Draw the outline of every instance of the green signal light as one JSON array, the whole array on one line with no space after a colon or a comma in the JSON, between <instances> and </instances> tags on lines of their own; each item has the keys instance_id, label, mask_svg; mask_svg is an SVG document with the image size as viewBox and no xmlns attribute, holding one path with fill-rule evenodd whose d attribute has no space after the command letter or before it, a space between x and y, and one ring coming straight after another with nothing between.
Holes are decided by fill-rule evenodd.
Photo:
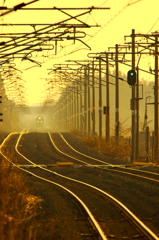
<instances>
[{"instance_id":1,"label":"green signal light","mask_svg":"<svg viewBox=\"0 0 159 240\"><path fill-rule=\"evenodd\" d=\"M129 70L127 74L127 80L128 84L132 86L135 85L136 81L136 71L134 70Z\"/></svg>"}]
</instances>

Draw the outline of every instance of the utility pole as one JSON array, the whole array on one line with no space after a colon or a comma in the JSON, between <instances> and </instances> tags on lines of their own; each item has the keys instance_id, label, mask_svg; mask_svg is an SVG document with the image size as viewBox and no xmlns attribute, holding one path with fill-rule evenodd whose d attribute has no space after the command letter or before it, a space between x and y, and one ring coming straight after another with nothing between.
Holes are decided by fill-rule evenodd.
<instances>
[{"instance_id":1,"label":"utility pole","mask_svg":"<svg viewBox=\"0 0 159 240\"><path fill-rule=\"evenodd\" d=\"M116 49L115 60L116 72L115 77L116 75L116 92L115 107L115 131L116 145L118 145L119 141L119 76L118 61L118 44L116 44Z\"/></svg>"},{"instance_id":2,"label":"utility pole","mask_svg":"<svg viewBox=\"0 0 159 240\"><path fill-rule=\"evenodd\" d=\"M95 110L95 84L94 77L95 73L94 64L94 60L92 63L92 120L93 122L92 126L93 130L93 134L95 135L96 129L95 125L96 121Z\"/></svg>"},{"instance_id":3,"label":"utility pole","mask_svg":"<svg viewBox=\"0 0 159 240\"><path fill-rule=\"evenodd\" d=\"M72 117L71 115L72 119L72 128L73 130L75 126L74 125L74 92L72 88L71 88L72 102Z\"/></svg>"},{"instance_id":4,"label":"utility pole","mask_svg":"<svg viewBox=\"0 0 159 240\"><path fill-rule=\"evenodd\" d=\"M75 81L73 86L74 94L74 118L75 126L75 130L77 130L77 125L78 111L78 94L76 81Z\"/></svg>"},{"instance_id":5,"label":"utility pole","mask_svg":"<svg viewBox=\"0 0 159 240\"><path fill-rule=\"evenodd\" d=\"M79 132L80 128L80 116L79 103L79 93L80 89L79 91L79 86L78 83L76 89L77 87L77 129Z\"/></svg>"},{"instance_id":6,"label":"utility pole","mask_svg":"<svg viewBox=\"0 0 159 240\"><path fill-rule=\"evenodd\" d=\"M109 65L108 52L106 55L106 123L105 121L106 125L106 142L109 142L110 138L110 110L109 95Z\"/></svg>"},{"instance_id":7,"label":"utility pole","mask_svg":"<svg viewBox=\"0 0 159 240\"><path fill-rule=\"evenodd\" d=\"M140 101L139 96L139 72L138 65L136 69L137 73L137 77L136 92L136 159L138 159L139 151L139 99Z\"/></svg>"},{"instance_id":8,"label":"utility pole","mask_svg":"<svg viewBox=\"0 0 159 240\"><path fill-rule=\"evenodd\" d=\"M70 131L70 95L68 89L67 91L67 126Z\"/></svg>"},{"instance_id":9,"label":"utility pole","mask_svg":"<svg viewBox=\"0 0 159 240\"><path fill-rule=\"evenodd\" d=\"M132 138L132 153L131 160L133 163L136 159L136 136L135 138L136 134L136 109L135 92L135 85L133 85L132 88L132 96L131 103L132 117L131 115L132 121L132 126L131 130ZM132 70L135 70L135 31L136 30L132 29L132 36L131 34L132 40Z\"/></svg>"},{"instance_id":10,"label":"utility pole","mask_svg":"<svg viewBox=\"0 0 159 240\"><path fill-rule=\"evenodd\" d=\"M155 107L154 111L155 113L154 120L155 118L154 125L155 125L154 127L155 141L154 156L155 162L159 162L159 108L158 110L159 106L159 81L158 70L159 72L158 67L158 37L156 34L155 39L155 86L154 93L155 97L154 95L155 100L154 109Z\"/></svg>"},{"instance_id":11,"label":"utility pole","mask_svg":"<svg viewBox=\"0 0 159 240\"><path fill-rule=\"evenodd\" d=\"M86 138L87 130L87 103L88 105L87 90L88 90L87 87L87 78L86 67L84 67L84 135Z\"/></svg>"},{"instance_id":12,"label":"utility pole","mask_svg":"<svg viewBox=\"0 0 159 240\"><path fill-rule=\"evenodd\" d=\"M76 95L75 86L75 82L73 82L72 93L73 91L73 129L75 130L77 126L76 123L76 113L77 109L76 102Z\"/></svg>"},{"instance_id":13,"label":"utility pole","mask_svg":"<svg viewBox=\"0 0 159 240\"><path fill-rule=\"evenodd\" d=\"M99 57L99 138L102 138L102 92L101 77L101 60Z\"/></svg>"},{"instance_id":14,"label":"utility pole","mask_svg":"<svg viewBox=\"0 0 159 240\"><path fill-rule=\"evenodd\" d=\"M82 98L83 100L82 95L82 89L83 91L82 86L82 75L81 77L82 73L80 71L80 129L83 134L83 108L82 110L83 103Z\"/></svg>"},{"instance_id":15,"label":"utility pole","mask_svg":"<svg viewBox=\"0 0 159 240\"><path fill-rule=\"evenodd\" d=\"M91 128L91 118L90 113L91 115L90 106L90 81L89 80L90 76L88 75L90 75L90 71L89 64L88 65L87 76L88 90L88 136L90 136Z\"/></svg>"},{"instance_id":16,"label":"utility pole","mask_svg":"<svg viewBox=\"0 0 159 240\"><path fill-rule=\"evenodd\" d=\"M66 97L66 129L69 129L69 101L68 100L69 96L67 94Z\"/></svg>"}]
</instances>

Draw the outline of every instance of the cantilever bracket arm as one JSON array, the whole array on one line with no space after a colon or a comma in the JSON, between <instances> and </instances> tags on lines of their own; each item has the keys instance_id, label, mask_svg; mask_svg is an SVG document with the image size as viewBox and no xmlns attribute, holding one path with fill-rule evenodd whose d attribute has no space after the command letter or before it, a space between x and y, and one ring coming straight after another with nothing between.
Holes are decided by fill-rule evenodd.
<instances>
[{"instance_id":1,"label":"cantilever bracket arm","mask_svg":"<svg viewBox=\"0 0 159 240\"><path fill-rule=\"evenodd\" d=\"M91 49L91 47L85 43L85 42L80 39L75 39L77 40L84 44L85 46L89 48L90 51Z\"/></svg>"},{"instance_id":2,"label":"cantilever bracket arm","mask_svg":"<svg viewBox=\"0 0 159 240\"><path fill-rule=\"evenodd\" d=\"M17 11L19 9L23 8L23 7L38 1L40 0L33 0L27 3L21 3L13 7L14 8L7 11L5 11L5 12L0 14L0 17L5 15L14 11Z\"/></svg>"},{"instance_id":3,"label":"cantilever bracket arm","mask_svg":"<svg viewBox=\"0 0 159 240\"><path fill-rule=\"evenodd\" d=\"M72 18L70 19L74 19L88 27L90 26L76 17L78 16L73 16L70 14L66 12L59 8L53 7L56 9L70 17ZM88 13L92 11L90 10L89 10ZM80 14L83 15L83 14L84 13ZM86 11L86 13L87 13L87 12ZM79 14L79 16L80 16L80 15Z\"/></svg>"},{"instance_id":4,"label":"cantilever bracket arm","mask_svg":"<svg viewBox=\"0 0 159 240\"><path fill-rule=\"evenodd\" d=\"M38 62L29 58L25 56L25 58L24 56L22 60L28 60L34 63L35 63L41 67L41 63Z\"/></svg>"}]
</instances>

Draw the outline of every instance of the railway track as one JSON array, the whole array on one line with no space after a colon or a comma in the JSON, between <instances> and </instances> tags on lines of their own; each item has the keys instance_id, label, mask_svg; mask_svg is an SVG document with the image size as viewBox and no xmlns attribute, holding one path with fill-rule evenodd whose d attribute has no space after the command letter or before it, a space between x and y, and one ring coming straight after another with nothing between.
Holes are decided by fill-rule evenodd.
<instances>
[{"instance_id":1,"label":"railway track","mask_svg":"<svg viewBox=\"0 0 159 240\"><path fill-rule=\"evenodd\" d=\"M82 189L82 191L85 191L84 195L88 195L87 194L88 191L94 194L95 194L93 198L97 198L96 196L103 200L104 199L103 207L103 210L107 206L109 202L114 205L118 208L120 212L126 216L126 220L129 219L129 224L131 225L135 225L135 231L129 238L133 237L137 237L140 239L158 239L158 237L129 210L127 207L112 196L104 191L90 184L74 179L67 177L56 172L48 169L42 166L38 166L37 163L30 160L24 156L19 152L18 147L20 144L22 136L24 137L26 136L22 133L19 137L17 143L15 144L15 148L18 154L32 165L36 166L36 170L32 168L31 172L22 167L13 163L12 164L17 167L21 170L28 172L34 176L39 178L43 180L59 186L60 184L60 187L65 188L64 185L68 185L70 190L71 187L73 189L72 193L75 192L75 189L81 189L82 185ZM101 231L101 235L102 234L104 230L102 231L99 224L97 220L96 221L97 225L98 225L100 230L97 235L97 230L95 230L96 234L96 238L98 234L98 239L106 239L105 235L109 235L105 232L102 237L99 232ZM76 151L71 148L73 147L69 147L76 155L75 161L77 161L77 154L82 156L82 158L85 157L90 160L93 158L90 158L90 157L82 155ZM4 147L4 146L8 141L10 137L10 135L3 143L1 146L1 150ZM56 178L56 183L51 180L47 179L50 178L50 174L51 172L51 178ZM42 174L44 174L44 176L38 176L41 175L41 170L44 170ZM90 166L89 162L85 163L86 166ZM8 160L6 156L4 155L2 151L1 152L2 155ZM132 232L130 230L130 226L128 226L128 232ZM49 176L45 177L46 171ZM95 204L96 209L99 204ZM58 182L62 183L61 184L57 183L57 179L58 177ZM37 171L38 175L33 172ZM99 203L99 199L95 202ZM81 186L80 187L76 187L80 184ZM95 224L94 223L93 229L95 228ZM58 150L57 146L56 148L56 152ZM53 140L52 141L52 142L54 144L54 148L55 146ZM62 154L61 150L60 149L60 154ZM50 135L49 134L50 139L52 139ZM73 156L71 156L71 159L73 159ZM96 161L96 159L93 159L93 161ZM108 165L108 162L104 164ZM83 190L84 187L87 190ZM89 204L89 202L91 200L87 200ZM91 239L93 239L92 236L91 234ZM90 217L91 221L92 223L92 219ZM11 134L11 138L13 137ZM121 217L118 219L122 219ZM89 233L88 236L86 237L89 237ZM111 236L108 237L112 237L112 234ZM113 165L110 166L113 167ZM108 222L107 225L109 225Z\"/></svg>"},{"instance_id":2,"label":"railway track","mask_svg":"<svg viewBox=\"0 0 159 240\"><path fill-rule=\"evenodd\" d=\"M72 159L76 163L82 163L86 165L92 165L101 164L114 166L111 164L106 162L87 155L79 152L72 147L66 140L62 135L61 133L56 133L52 134L48 133L49 135L49 137L55 149L59 152L67 157L67 154L70 159Z\"/></svg>"},{"instance_id":3,"label":"railway track","mask_svg":"<svg viewBox=\"0 0 159 240\"><path fill-rule=\"evenodd\" d=\"M154 182L158 182L159 184L159 173L152 172L136 169L134 169L132 165L115 165L111 164L108 162L104 161L88 156L85 154L78 151L71 146L66 140L60 132L59 135L64 142L65 143L65 147L61 149L66 152L63 152L63 154L66 153L68 147L74 155L76 160L81 159L82 156L83 162L85 165L89 164L88 160L92 160L92 164L90 164L95 166L93 167L99 168L104 170L108 170L113 171L117 173L123 173L131 176L149 180ZM61 143L58 139L58 143L60 147L61 146L63 145L62 140ZM58 148L56 148L56 146L54 142L52 142L55 147L58 151L62 151ZM50 139L51 137L49 133ZM55 140L56 142L56 138L57 138L56 136ZM54 134L53 137L54 139ZM67 145L67 149L66 147ZM85 158L85 162L84 160Z\"/></svg>"},{"instance_id":4,"label":"railway track","mask_svg":"<svg viewBox=\"0 0 159 240\"><path fill-rule=\"evenodd\" d=\"M25 169L14 163L2 152L2 149L8 140L14 136L15 137L14 135L10 134L3 142L1 145L1 153L4 158L12 164L12 165L20 170L25 172L34 177L46 182L54 185L58 187L63 191L67 192L74 200L78 206L79 210L79 216L83 218L82 222L84 222L87 224L83 224L82 229L88 229L83 233L81 233L81 236L83 236L87 237L91 239L98 239L105 240L107 239L104 234L99 225L92 214L89 209L79 197L67 188L62 185L57 183L57 182L52 181L47 178L43 177ZM36 163L34 163L21 154L18 150L18 145L23 133L19 135L19 137L15 146L16 152L27 161L30 163L34 165ZM46 169L42 167L39 168L42 169L46 171ZM77 206L73 206L76 207L77 210ZM12 143L14 142L12 141L11 141ZM81 213L82 211L82 215Z\"/></svg>"}]
</instances>

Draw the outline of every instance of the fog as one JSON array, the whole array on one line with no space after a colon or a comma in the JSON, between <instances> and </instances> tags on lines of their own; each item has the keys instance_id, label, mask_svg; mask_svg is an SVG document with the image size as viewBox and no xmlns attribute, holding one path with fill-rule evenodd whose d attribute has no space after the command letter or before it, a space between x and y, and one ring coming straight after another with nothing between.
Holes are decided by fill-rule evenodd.
<instances>
[{"instance_id":1,"label":"fog","mask_svg":"<svg viewBox=\"0 0 159 240\"><path fill-rule=\"evenodd\" d=\"M13 109L13 107L9 107L3 112L2 121L1 123L0 121L0 131L3 132L18 132L23 130L24 129L29 129L30 132L46 132L59 131L58 126L56 119L54 115L53 107L52 106L48 107L40 106L34 106L30 107L22 106L17 106L15 105ZM36 123L36 118L40 115L43 120L43 124L39 126Z\"/></svg>"}]
</instances>

